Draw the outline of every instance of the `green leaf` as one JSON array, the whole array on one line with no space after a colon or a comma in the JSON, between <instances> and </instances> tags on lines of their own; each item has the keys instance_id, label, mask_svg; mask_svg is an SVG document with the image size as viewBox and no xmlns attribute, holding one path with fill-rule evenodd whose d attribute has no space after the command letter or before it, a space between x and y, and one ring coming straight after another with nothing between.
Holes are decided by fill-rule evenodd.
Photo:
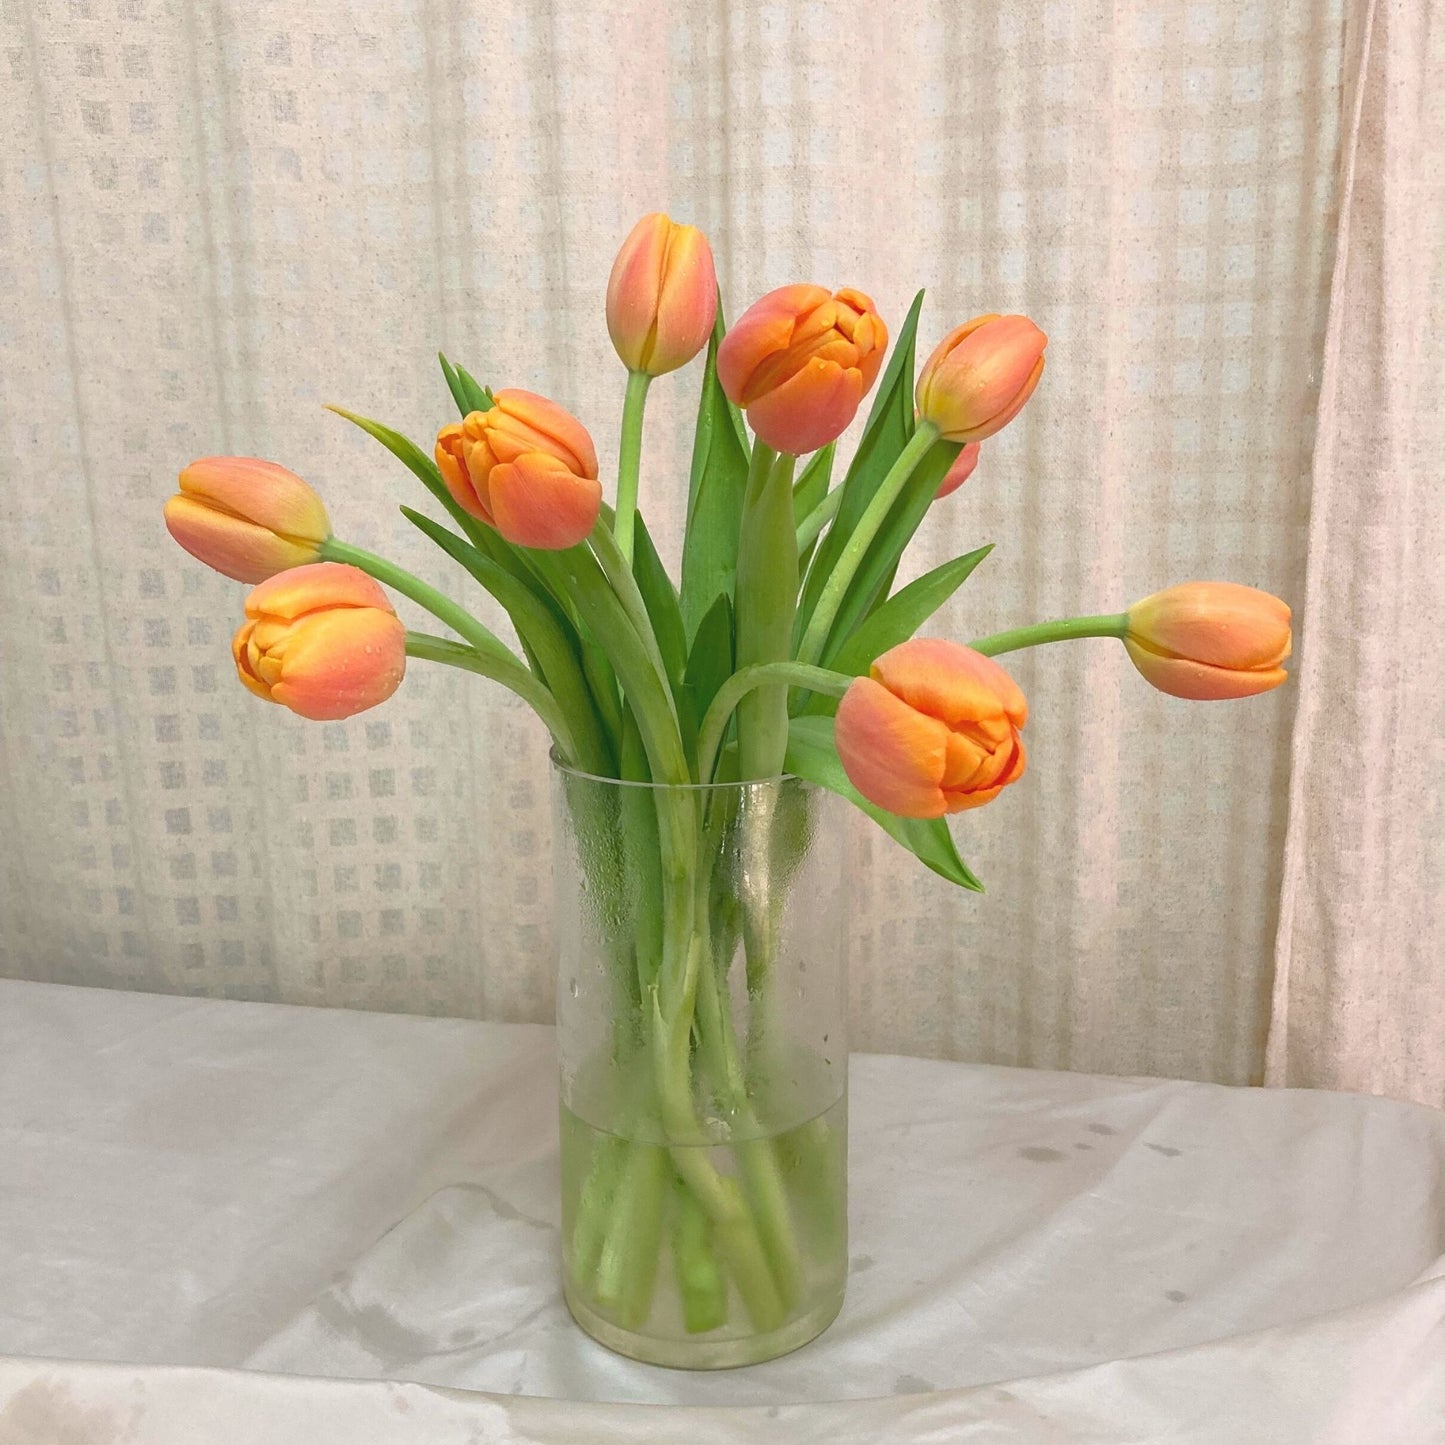
<instances>
[{"instance_id":1,"label":"green leaf","mask_svg":"<svg viewBox=\"0 0 1445 1445\"><path fill-rule=\"evenodd\" d=\"M534 672L552 692L567 715L581 754L578 761L590 771L605 772L612 766L612 743L592 702L581 664L581 642L575 629L548 594L539 596L529 584L528 573L518 576L488 554L427 516L405 506L400 509L406 518L466 570L507 612Z\"/></svg>"},{"instance_id":2,"label":"green leaf","mask_svg":"<svg viewBox=\"0 0 1445 1445\"><path fill-rule=\"evenodd\" d=\"M433 460L405 436L381 423L335 406L329 406L329 410L355 424L384 446L416 475L475 544L480 545L475 534L482 529L482 524L468 514L453 498Z\"/></svg>"},{"instance_id":3,"label":"green leaf","mask_svg":"<svg viewBox=\"0 0 1445 1445\"><path fill-rule=\"evenodd\" d=\"M836 442L832 442L812 456L793 488L795 529L823 501L828 491L836 449ZM816 541L799 554L798 564L800 576L806 569L816 545Z\"/></svg>"},{"instance_id":4,"label":"green leaf","mask_svg":"<svg viewBox=\"0 0 1445 1445\"><path fill-rule=\"evenodd\" d=\"M439 352L438 357L445 378L460 413L464 417L474 411L487 411L494 403L490 389L481 387L462 366L451 363L445 355Z\"/></svg>"},{"instance_id":5,"label":"green leaf","mask_svg":"<svg viewBox=\"0 0 1445 1445\"><path fill-rule=\"evenodd\" d=\"M861 439L843 483L844 493L837 516L816 551L805 583L795 625L795 638L803 636L820 594L847 541L892 464L914 432L913 375L917 326L924 293L920 291L915 297L884 372L879 380L876 397Z\"/></svg>"},{"instance_id":6,"label":"green leaf","mask_svg":"<svg viewBox=\"0 0 1445 1445\"><path fill-rule=\"evenodd\" d=\"M786 764L788 771L846 798L875 821L898 842L934 872L961 887L982 893L983 887L959 855L945 819L905 819L867 802L850 783L835 747L833 718L804 716L791 720Z\"/></svg>"},{"instance_id":7,"label":"green leaf","mask_svg":"<svg viewBox=\"0 0 1445 1445\"><path fill-rule=\"evenodd\" d=\"M679 702L684 701L694 729L706 714L720 687L734 671L734 629L731 598L725 593L719 593L699 624L688 657Z\"/></svg>"},{"instance_id":8,"label":"green leaf","mask_svg":"<svg viewBox=\"0 0 1445 1445\"><path fill-rule=\"evenodd\" d=\"M853 633L881 597L885 596L902 555L933 503L938 487L960 448L956 443L936 442L921 461L871 544L840 605L823 654L826 659Z\"/></svg>"},{"instance_id":9,"label":"green leaf","mask_svg":"<svg viewBox=\"0 0 1445 1445\"><path fill-rule=\"evenodd\" d=\"M669 678L675 688L682 682L687 660L687 645L678 597L639 512L635 517L635 553L633 573L648 613Z\"/></svg>"},{"instance_id":10,"label":"green leaf","mask_svg":"<svg viewBox=\"0 0 1445 1445\"><path fill-rule=\"evenodd\" d=\"M682 561L681 612L688 637L694 637L704 615L720 593L732 594L736 573L739 528L750 455L740 417L723 392L716 375L716 351L725 330L720 308L707 356L698 410L690 475L688 514Z\"/></svg>"},{"instance_id":11,"label":"green leaf","mask_svg":"<svg viewBox=\"0 0 1445 1445\"><path fill-rule=\"evenodd\" d=\"M914 581L876 608L844 642L826 665L836 671L858 676L866 673L874 660L892 647L914 636L920 627L944 605L991 551L994 544L990 544L947 562Z\"/></svg>"},{"instance_id":12,"label":"green leaf","mask_svg":"<svg viewBox=\"0 0 1445 1445\"><path fill-rule=\"evenodd\" d=\"M443 352L438 352L438 358L446 383L461 416L465 417L468 413L467 397L455 370Z\"/></svg>"}]
</instances>

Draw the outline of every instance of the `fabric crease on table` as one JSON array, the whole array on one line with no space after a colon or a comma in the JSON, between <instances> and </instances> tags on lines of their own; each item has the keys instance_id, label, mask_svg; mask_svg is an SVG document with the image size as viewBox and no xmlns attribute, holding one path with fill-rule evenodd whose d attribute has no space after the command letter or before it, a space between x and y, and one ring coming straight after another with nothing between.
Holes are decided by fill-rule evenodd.
<instances>
[{"instance_id":1,"label":"fabric crease on table","mask_svg":"<svg viewBox=\"0 0 1445 1445\"><path fill-rule=\"evenodd\" d=\"M550 1029L0 983L0 1445L189 1445L673 1441L1258 1442L1445 1443L1445 1114L1365 1096L1062 1074L870 1056L854 1058L850 1117L851 1284L842 1316L814 1345L766 1365L708 1375L657 1370L610 1355L572 1325L558 1291L555 1063Z\"/></svg>"}]
</instances>

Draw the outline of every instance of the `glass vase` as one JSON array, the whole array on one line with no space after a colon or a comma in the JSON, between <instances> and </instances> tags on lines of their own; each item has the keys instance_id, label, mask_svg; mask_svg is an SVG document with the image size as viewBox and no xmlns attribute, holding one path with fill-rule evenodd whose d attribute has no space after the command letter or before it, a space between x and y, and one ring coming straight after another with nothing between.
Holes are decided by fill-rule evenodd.
<instances>
[{"instance_id":1,"label":"glass vase","mask_svg":"<svg viewBox=\"0 0 1445 1445\"><path fill-rule=\"evenodd\" d=\"M758 1362L793 1350L823 1331L841 1308L846 1276L846 802L794 777L727 785L671 787L591 777L553 763L564 1291L572 1316L591 1337L627 1357L672 1367L715 1368Z\"/></svg>"}]
</instances>

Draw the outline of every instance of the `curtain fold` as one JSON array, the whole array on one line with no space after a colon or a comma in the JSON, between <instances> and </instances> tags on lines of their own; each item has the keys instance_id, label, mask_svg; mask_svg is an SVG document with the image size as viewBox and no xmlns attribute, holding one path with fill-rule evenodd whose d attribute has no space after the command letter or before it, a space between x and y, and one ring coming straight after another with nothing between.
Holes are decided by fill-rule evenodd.
<instances>
[{"instance_id":1,"label":"curtain fold","mask_svg":"<svg viewBox=\"0 0 1445 1445\"><path fill-rule=\"evenodd\" d=\"M0 459L0 973L66 981L340 1005L541 1020L552 1006L550 832L544 738L523 707L477 680L414 667L390 704L340 725L310 726L235 687L226 646L244 591L185 559L164 536L159 507L190 457L227 450L283 460L322 490L341 534L459 591L501 632L505 623L396 513L412 479L320 404L335 400L427 441L449 411L434 352L456 355L483 381L551 393L589 423L606 470L615 460L622 380L603 327L602 294L614 249L637 214L662 207L710 232L729 315L769 287L802 278L868 290L896 330L918 285L928 288L920 345L982 310L1029 311L1051 336L1038 396L922 529L901 581L987 540L998 548L929 630L964 639L1035 618L1112 610L1173 580L1222 576L1302 599L1308 546L1350 550L1309 472L1337 215L1344 0L1118 0L997 7L982 0L738 0L707 6L646 0L409 0L136 4L131 0L16 0L0 12ZM1329 721L1351 657L1317 645L1364 575L1313 555L1298 683L1242 704L1195 707L1152 693L1110 641L1010 657L1031 704L1029 776L957 828L988 897L951 892L860 817L853 822L855 1044L1016 1064L1258 1082L1264 1075L1296 701L1308 791L1295 790L1294 829L1328 788ZM658 383L649 402L642 506L664 556L678 556L697 368ZM1333 1043L1306 1028L1311 971L1332 957L1302 938L1279 979L1302 1069ZM1305 846L1346 853L1357 841L1322 812ZM1354 787L1382 760L1356 729ZM1296 848L1291 928L1303 926ZM1409 577L1428 562L1423 529Z\"/></svg>"},{"instance_id":2,"label":"curtain fold","mask_svg":"<svg viewBox=\"0 0 1445 1445\"><path fill-rule=\"evenodd\" d=\"M1445 10L1420 0L1354 0L1347 29L1347 127L1342 147L1339 223L1312 477L1309 544L1287 843L1266 1078L1272 1083L1362 1090L1445 1106L1445 817L1445 508L1440 500L1445 471Z\"/></svg>"}]
</instances>

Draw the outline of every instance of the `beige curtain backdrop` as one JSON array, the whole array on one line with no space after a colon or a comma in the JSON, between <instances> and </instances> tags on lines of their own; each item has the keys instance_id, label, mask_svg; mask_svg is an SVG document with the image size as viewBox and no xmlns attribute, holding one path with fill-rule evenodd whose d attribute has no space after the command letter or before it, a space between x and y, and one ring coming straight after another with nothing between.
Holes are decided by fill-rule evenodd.
<instances>
[{"instance_id":1,"label":"beige curtain backdrop","mask_svg":"<svg viewBox=\"0 0 1445 1445\"><path fill-rule=\"evenodd\" d=\"M1309 643L1301 663L1284 882L1267 1069L1269 1082L1351 1088L1445 1103L1445 833L1441 784L1445 771L1445 516L1440 494L1445 471L1445 9L1416 0L1373 0L1353 6L1347 38L1348 72L1337 247L1311 492L1308 565L1301 620Z\"/></svg>"},{"instance_id":2,"label":"beige curtain backdrop","mask_svg":"<svg viewBox=\"0 0 1445 1445\"><path fill-rule=\"evenodd\" d=\"M1433 906L1440 820L1419 775L1438 740L1438 688L1388 654L1439 556L1421 519L1439 472L1438 352L1422 331L1431 285L1439 308L1439 110L1422 103L1428 24L1417 1L1379 9L1362 91L1351 79L1343 0L755 3L259 0L8 0L0 9L0 548L0 973L37 978L309 1003L540 1019L550 1012L550 817L543 732L523 707L478 680L416 667L389 705L340 725L312 726L239 690L226 651L244 590L188 561L163 535L159 507L185 460L216 451L284 460L324 491L340 534L458 587L459 581L395 511L420 489L388 456L320 407L337 400L428 439L451 410L432 356L440 345L490 383L543 390L578 411L613 463L623 376L607 345L600 301L613 250L637 214L662 207L709 230L730 314L768 287L799 278L864 287L896 327L916 286L927 286L922 343L982 309L1027 310L1051 335L1046 379L1023 419L987 446L975 477L931 516L907 564L914 573L987 539L999 548L935 625L960 639L1036 617L1109 610L1175 579L1226 577L1276 590L1301 609L1300 671L1285 690L1237 705L1192 706L1154 694L1106 641L1022 655L1011 662L1033 705L1028 779L956 830L989 895L952 892L859 818L853 831L856 1045L1025 1065L1259 1081L1275 986L1277 1077L1440 1095L1441 1031L1411 1042L1441 949ZM653 388L643 504L666 556L677 557L697 367ZM1320 457L1311 465L1337 229L1343 241Z\"/></svg>"}]
</instances>

